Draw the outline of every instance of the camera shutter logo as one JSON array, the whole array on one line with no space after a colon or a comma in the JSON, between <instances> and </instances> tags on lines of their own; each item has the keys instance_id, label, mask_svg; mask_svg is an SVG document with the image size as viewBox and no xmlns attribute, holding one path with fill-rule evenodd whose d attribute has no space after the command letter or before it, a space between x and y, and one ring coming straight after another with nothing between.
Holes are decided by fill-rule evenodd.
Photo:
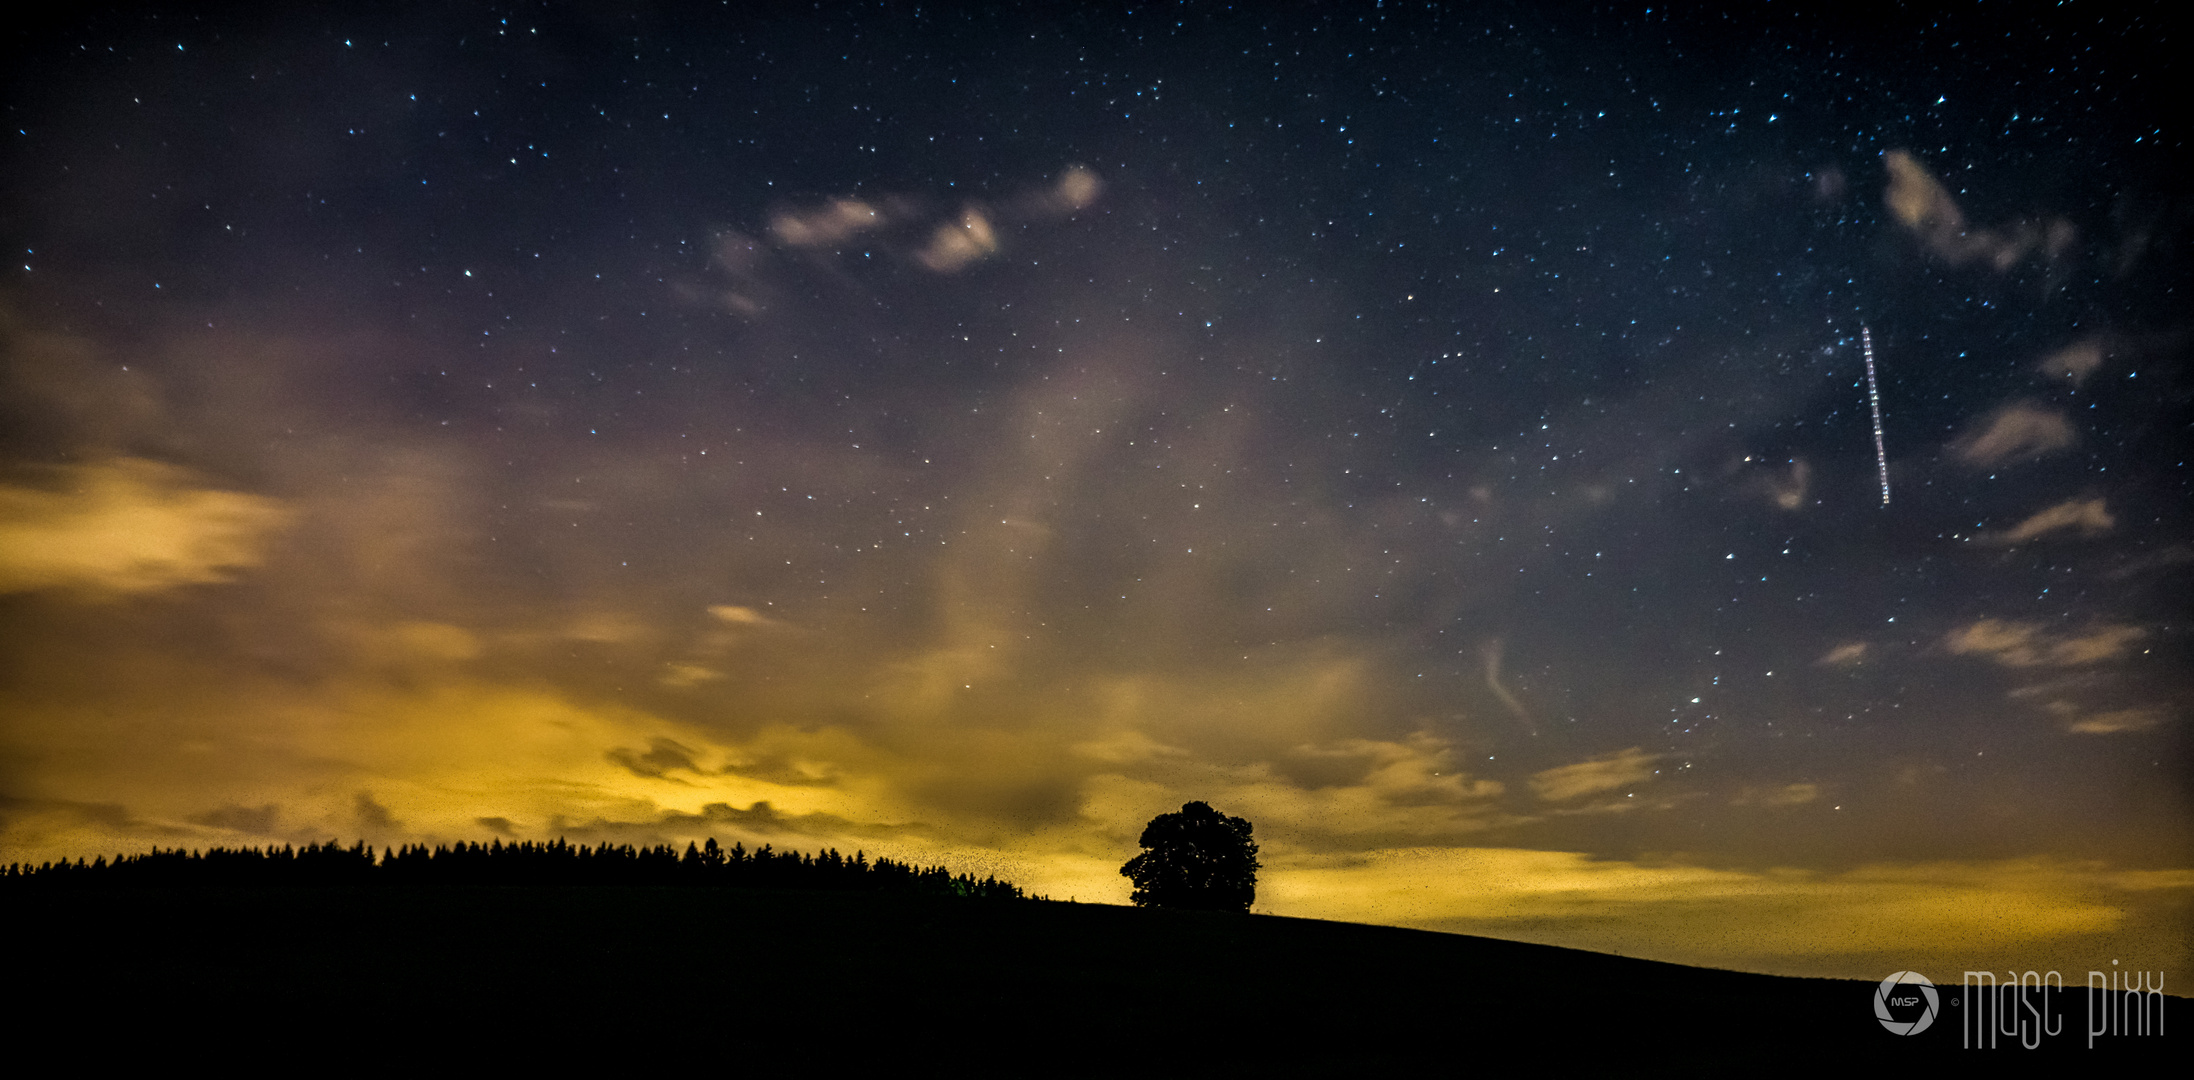
<instances>
[{"instance_id":1,"label":"camera shutter logo","mask_svg":"<svg viewBox=\"0 0 2194 1080\"><path fill-rule=\"evenodd\" d=\"M1936 1017L1939 1005L1937 990L1926 977L1914 971L1899 971L1885 978L1878 988L1874 1001L1874 1010L1883 1027L1894 1035L1916 1035L1928 1028ZM1915 1021L1898 1021L1890 1012L1892 1003L1902 1006L1924 1004L1924 1012Z\"/></svg>"}]
</instances>

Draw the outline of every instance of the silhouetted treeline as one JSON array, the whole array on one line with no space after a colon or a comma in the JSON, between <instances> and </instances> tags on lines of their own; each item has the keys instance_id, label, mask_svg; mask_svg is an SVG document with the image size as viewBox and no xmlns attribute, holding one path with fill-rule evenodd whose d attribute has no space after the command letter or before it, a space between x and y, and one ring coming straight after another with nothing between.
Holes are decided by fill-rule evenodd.
<instances>
[{"instance_id":1,"label":"silhouetted treeline","mask_svg":"<svg viewBox=\"0 0 2194 1080\"><path fill-rule=\"evenodd\" d=\"M174 849L97 859L9 865L0 874L0 887L269 886L306 885L580 885L717 886L877 891L999 899L1025 899L1019 886L991 877L956 876L942 866L920 867L886 858L869 861L862 851L849 859L833 849L810 855L764 846L750 853L741 843L725 850L711 837L704 846L689 843L682 855L672 845L573 845L565 841L401 846L380 851L361 842L346 848L333 841L301 847Z\"/></svg>"}]
</instances>

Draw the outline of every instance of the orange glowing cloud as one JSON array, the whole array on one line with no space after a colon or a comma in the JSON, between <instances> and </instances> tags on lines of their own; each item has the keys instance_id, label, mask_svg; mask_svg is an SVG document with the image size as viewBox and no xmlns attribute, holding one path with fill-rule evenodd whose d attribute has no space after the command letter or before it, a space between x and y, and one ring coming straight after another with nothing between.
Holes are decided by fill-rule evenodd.
<instances>
[{"instance_id":1,"label":"orange glowing cloud","mask_svg":"<svg viewBox=\"0 0 2194 1080\"><path fill-rule=\"evenodd\" d=\"M1715 868L1674 859L1651 861L1595 859L1580 853L1516 848L1401 848L1286 862L1261 885L1258 908L1280 914L1405 925L1647 956L1676 962L1804 975L1841 975L1871 963L1954 971L2009 966L2085 970L2097 957L2141 956L2152 967L2187 963L2191 938L2173 916L2194 896L2194 870L2141 871L2048 860L1876 864L1838 872Z\"/></svg>"},{"instance_id":2,"label":"orange glowing cloud","mask_svg":"<svg viewBox=\"0 0 2194 1080\"><path fill-rule=\"evenodd\" d=\"M186 585L228 582L238 571L260 565L265 537L289 522L292 515L278 500L208 487L189 471L142 459L120 458L45 470L40 486L0 485L0 593L56 589L105 596L163 591Z\"/></svg>"}]
</instances>

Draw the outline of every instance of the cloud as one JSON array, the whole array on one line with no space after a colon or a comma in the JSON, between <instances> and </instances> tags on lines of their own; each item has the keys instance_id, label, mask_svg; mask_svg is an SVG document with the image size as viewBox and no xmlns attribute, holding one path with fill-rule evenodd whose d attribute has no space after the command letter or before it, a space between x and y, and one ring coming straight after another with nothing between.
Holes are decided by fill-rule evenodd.
<instances>
[{"instance_id":1,"label":"cloud","mask_svg":"<svg viewBox=\"0 0 2194 1080\"><path fill-rule=\"evenodd\" d=\"M1898 220L1909 228L1925 233L1940 230L1964 232L1964 216L1947 190L1908 151L1889 151L1884 157L1890 179L1884 198Z\"/></svg>"},{"instance_id":2,"label":"cloud","mask_svg":"<svg viewBox=\"0 0 2194 1080\"><path fill-rule=\"evenodd\" d=\"M785 246L802 249L828 247L861 233L882 227L889 220L884 212L867 201L850 198L837 198L818 208L806 211L785 210L773 215L769 225L770 234Z\"/></svg>"},{"instance_id":3,"label":"cloud","mask_svg":"<svg viewBox=\"0 0 2194 1080\"><path fill-rule=\"evenodd\" d=\"M772 620L754 608L736 605L720 604L707 607L708 614L724 622L736 625L772 625Z\"/></svg>"},{"instance_id":4,"label":"cloud","mask_svg":"<svg viewBox=\"0 0 2194 1080\"><path fill-rule=\"evenodd\" d=\"M145 439L149 433L165 431L173 421L161 399L156 382L144 369L117 362L93 340L75 335L45 332L20 323L9 305L0 305L0 426L24 444L71 450L75 459L110 456Z\"/></svg>"},{"instance_id":5,"label":"cloud","mask_svg":"<svg viewBox=\"0 0 2194 1080\"><path fill-rule=\"evenodd\" d=\"M48 484L37 487L0 485L0 593L54 590L110 595L158 592L186 585L228 582L235 571L259 565L267 535L289 523L293 515L277 499L206 488L187 470L142 459L120 458L46 470Z\"/></svg>"},{"instance_id":6,"label":"cloud","mask_svg":"<svg viewBox=\"0 0 2194 1080\"><path fill-rule=\"evenodd\" d=\"M1107 733L1099 738L1074 744L1071 748L1075 753L1095 761L1113 765L1139 763L1162 759L1185 759L1188 752L1180 748L1164 744L1137 730L1123 730Z\"/></svg>"},{"instance_id":7,"label":"cloud","mask_svg":"<svg viewBox=\"0 0 2194 1080\"><path fill-rule=\"evenodd\" d=\"M2100 342L2091 339L2067 347L2043 359L2037 366L2038 371L2046 376L2068 379L2074 386L2079 386L2103 364L2104 356Z\"/></svg>"},{"instance_id":8,"label":"cloud","mask_svg":"<svg viewBox=\"0 0 2194 1080\"><path fill-rule=\"evenodd\" d=\"M698 773L702 770L694 758L695 750L668 738L656 737L649 740L649 749L642 753L626 748L615 748L607 752L606 758L642 778L663 779L670 770L677 769Z\"/></svg>"},{"instance_id":9,"label":"cloud","mask_svg":"<svg viewBox=\"0 0 2194 1080\"><path fill-rule=\"evenodd\" d=\"M1817 666L1844 667L1856 666L1864 661L1869 654L1870 646L1864 642L1854 642L1836 646L1815 662Z\"/></svg>"},{"instance_id":10,"label":"cloud","mask_svg":"<svg viewBox=\"0 0 2194 1080\"><path fill-rule=\"evenodd\" d=\"M725 673L705 666L683 663L668 663L666 672L659 680L660 684L667 687L679 689L689 688L726 678Z\"/></svg>"},{"instance_id":11,"label":"cloud","mask_svg":"<svg viewBox=\"0 0 2194 1080\"><path fill-rule=\"evenodd\" d=\"M713 299L732 312L750 318L761 316L770 306L775 294L767 282L766 264L771 254L760 240L736 230L721 230L714 236L711 264L727 279L727 286L715 291L713 297L706 295L710 290L697 283L684 284L679 290L685 299L699 301Z\"/></svg>"},{"instance_id":12,"label":"cloud","mask_svg":"<svg viewBox=\"0 0 2194 1080\"><path fill-rule=\"evenodd\" d=\"M2007 667L2074 666L2115 659L2146 634L2138 627L2104 624L2078 636L2049 635L2039 624L1984 618L1950 633L1945 640L1945 646L1952 654L1985 656Z\"/></svg>"},{"instance_id":13,"label":"cloud","mask_svg":"<svg viewBox=\"0 0 2194 1080\"><path fill-rule=\"evenodd\" d=\"M1354 738L1294 747L1276 756L1270 770L1293 785L1304 790L1359 788L1393 806L1457 804L1499 796L1504 786L1491 780L1474 780L1458 768L1449 743L1423 732L1403 741Z\"/></svg>"},{"instance_id":14,"label":"cloud","mask_svg":"<svg viewBox=\"0 0 2194 1080\"><path fill-rule=\"evenodd\" d=\"M1584 795L1614 789L1648 780L1653 774L1652 763L1662 755L1644 753L1640 748L1634 747L1574 764L1548 769L1532 775L1529 782L1536 794L1545 801L1563 801Z\"/></svg>"},{"instance_id":15,"label":"cloud","mask_svg":"<svg viewBox=\"0 0 2194 1080\"><path fill-rule=\"evenodd\" d=\"M1537 734L1537 728L1530 715L1523 705L1501 682L1501 668L1504 656L1504 642L1497 637L1486 642L1481 649L1485 683L1491 693L1533 734Z\"/></svg>"},{"instance_id":16,"label":"cloud","mask_svg":"<svg viewBox=\"0 0 2194 1080\"><path fill-rule=\"evenodd\" d=\"M370 833L384 833L401 828L402 823L397 820L389 809L376 800L371 792L362 790L356 793L353 803L354 816L360 828Z\"/></svg>"},{"instance_id":17,"label":"cloud","mask_svg":"<svg viewBox=\"0 0 2194 1080\"><path fill-rule=\"evenodd\" d=\"M2069 249L2077 233L2069 222L2054 218L2044 224L2021 222L2003 230L1971 227L1950 192L1910 153L1895 149L1884 156L1890 179L1884 197L1893 215L1933 253L1955 265L1980 260L2003 272L2010 269L2031 253L2039 253L2046 259L2058 259Z\"/></svg>"},{"instance_id":18,"label":"cloud","mask_svg":"<svg viewBox=\"0 0 2194 1080\"><path fill-rule=\"evenodd\" d=\"M2090 671L2052 677L2042 682L2020 686L2007 691L2005 696L2014 700L2032 699L2091 689L2103 685L2109 681L2106 675ZM2046 706L2053 711L2071 710L2063 715L2077 714L2077 707L2061 701L2055 701Z\"/></svg>"},{"instance_id":19,"label":"cloud","mask_svg":"<svg viewBox=\"0 0 2194 1080\"><path fill-rule=\"evenodd\" d=\"M2160 710L2135 708L2112 711L2088 715L2070 724L2066 730L2071 733L2084 734L2112 734L2148 731L2157 727L2163 722L2163 714Z\"/></svg>"},{"instance_id":20,"label":"cloud","mask_svg":"<svg viewBox=\"0 0 2194 1080\"><path fill-rule=\"evenodd\" d=\"M2005 406L1989 414L1975 430L1970 430L1951 443L1951 452L1961 463L1980 468L1993 467L2008 461L2037 458L2072 445L2078 440L2075 431L2063 416L2030 403L2019 402Z\"/></svg>"},{"instance_id":21,"label":"cloud","mask_svg":"<svg viewBox=\"0 0 2194 1080\"><path fill-rule=\"evenodd\" d=\"M778 746L750 746L742 749L721 771L723 775L765 781L772 784L793 787L828 787L836 785L843 779L844 766L830 757L802 754L799 750Z\"/></svg>"},{"instance_id":22,"label":"cloud","mask_svg":"<svg viewBox=\"0 0 2194 1080\"><path fill-rule=\"evenodd\" d=\"M604 644L621 644L641 641L653 636L654 632L648 625L633 616L612 612L598 612L581 616L562 629L561 636L576 641Z\"/></svg>"},{"instance_id":23,"label":"cloud","mask_svg":"<svg viewBox=\"0 0 2194 1080\"><path fill-rule=\"evenodd\" d=\"M2174 544L2132 559L2110 571L2105 578L2116 582L2154 571L2194 563L2194 548L2181 544Z\"/></svg>"},{"instance_id":24,"label":"cloud","mask_svg":"<svg viewBox=\"0 0 2194 1080\"><path fill-rule=\"evenodd\" d=\"M825 812L785 812L766 800L756 800L743 810L727 802L709 802L692 811L672 809L639 814L630 819L600 817L580 821L554 814L547 820L544 835L568 838L576 842L618 842L657 843L672 839L694 840L706 836L729 842L746 842L739 837L769 837L774 842L816 850L826 845L864 839L892 838L917 843L898 847L901 859L914 852L913 861L922 861L929 830L918 824L863 823ZM870 848L871 854L888 854L893 844ZM925 853L933 860L934 850Z\"/></svg>"},{"instance_id":25,"label":"cloud","mask_svg":"<svg viewBox=\"0 0 2194 1080\"><path fill-rule=\"evenodd\" d=\"M1095 172L1082 165L1071 165L1062 171L1057 179L1047 187L1027 192L1006 202L1007 212L1016 219L1046 219L1067 216L1093 205L1101 194L1104 185Z\"/></svg>"},{"instance_id":26,"label":"cloud","mask_svg":"<svg viewBox=\"0 0 2194 1080\"><path fill-rule=\"evenodd\" d=\"M1362 739L1353 739L1329 746L1300 746L1283 753L1275 764L1276 771L1299 787L1310 789L1362 785L1387 756L1382 750L1401 748Z\"/></svg>"},{"instance_id":27,"label":"cloud","mask_svg":"<svg viewBox=\"0 0 2194 1080\"><path fill-rule=\"evenodd\" d=\"M1506 787L1498 781L1473 777L1463 766L1464 755L1445 739L1420 731L1400 739L1341 738L1254 751L1258 759L1242 764L1213 760L1211 756L1157 752L1151 757L1128 760L1079 784L1079 819L1117 844L1131 843L1150 816L1195 797L1255 822L1262 841L1299 850L1342 851L1367 844L1441 842L1518 821L1499 806ZM1084 896L1107 895L1085 881L1073 890Z\"/></svg>"},{"instance_id":28,"label":"cloud","mask_svg":"<svg viewBox=\"0 0 2194 1080\"><path fill-rule=\"evenodd\" d=\"M837 816L823 813L787 814L776 809L769 801L759 800L742 810L723 802L705 804L697 813L670 812L663 815L661 823L671 825L703 826L713 824L729 825L755 832L770 833L798 832L811 836L853 833L887 833L899 830L862 825Z\"/></svg>"},{"instance_id":29,"label":"cloud","mask_svg":"<svg viewBox=\"0 0 2194 1080\"><path fill-rule=\"evenodd\" d=\"M1407 847L1316 860L1275 854L1259 883L1258 910L1290 916L1392 924L1544 943L1695 965L1796 975L1852 977L1852 970L1898 962L1952 971L1984 967L2009 948L2024 966L2078 971L2112 949L2174 960L2188 954L2183 904L2194 887L2194 869L2119 870L2096 863L2027 859L1990 862L1872 864L1836 872L1708 867L1674 859L1648 861L1597 858L1587 853L1486 847Z\"/></svg>"},{"instance_id":30,"label":"cloud","mask_svg":"<svg viewBox=\"0 0 2194 1080\"><path fill-rule=\"evenodd\" d=\"M1808 462L1793 459L1788 475L1781 477L1770 477L1767 481L1767 490L1774 505L1780 509L1788 511L1796 511L1804 506L1809 488L1811 470Z\"/></svg>"},{"instance_id":31,"label":"cloud","mask_svg":"<svg viewBox=\"0 0 2194 1080\"><path fill-rule=\"evenodd\" d=\"M2052 643L2049 654L2052 662L2061 665L2071 665L2091 663L2118 657L2134 642L2145 637L2147 632L2139 628L2127 626L2103 626L2083 636L2060 639Z\"/></svg>"},{"instance_id":32,"label":"cloud","mask_svg":"<svg viewBox=\"0 0 2194 1080\"><path fill-rule=\"evenodd\" d=\"M1075 165L1065 169L1050 194L1051 207L1060 212L1074 212L1092 205L1102 191L1102 183L1093 171L1079 165Z\"/></svg>"},{"instance_id":33,"label":"cloud","mask_svg":"<svg viewBox=\"0 0 2194 1080\"><path fill-rule=\"evenodd\" d=\"M1765 789L1747 788L1732 800L1731 805L1777 807L1803 805L1817 800L1821 793L1820 785L1812 783L1794 783L1778 787Z\"/></svg>"},{"instance_id":34,"label":"cloud","mask_svg":"<svg viewBox=\"0 0 2194 1080\"><path fill-rule=\"evenodd\" d=\"M389 634L390 643L410 657L448 661L474 660L481 654L481 646L477 637L466 629L451 624L420 621L409 621L396 625Z\"/></svg>"},{"instance_id":35,"label":"cloud","mask_svg":"<svg viewBox=\"0 0 2194 1080\"><path fill-rule=\"evenodd\" d=\"M2108 532L2115 526L2115 521L2108 511L2102 498L2070 500L2036 513L2006 532L1983 534L1977 538L1980 542L2007 546L2020 544L2046 534L2066 529L2078 529L2082 535L2092 537Z\"/></svg>"},{"instance_id":36,"label":"cloud","mask_svg":"<svg viewBox=\"0 0 2194 1080\"><path fill-rule=\"evenodd\" d=\"M939 274L956 273L999 252L1003 227L1065 218L1094 204L1104 188L1100 179L1088 168L1078 165L1067 167L1052 184L987 205L968 202L948 221L909 198L866 199L841 197L807 209L782 209L772 215L766 232L782 247L802 251L826 251L865 234L879 249ZM729 278L733 287L718 298L727 308L750 317L766 310L769 291L762 280L763 253L750 238L729 231L718 234L713 262ZM688 289L699 300L699 288Z\"/></svg>"},{"instance_id":37,"label":"cloud","mask_svg":"<svg viewBox=\"0 0 2194 1080\"><path fill-rule=\"evenodd\" d=\"M9 862L20 856L28 863L36 852L62 858L81 857L91 850L110 846L108 839L119 834L137 839L149 834L153 844L169 839L180 830L164 829L135 817L122 803L19 796L0 793L0 837Z\"/></svg>"},{"instance_id":38,"label":"cloud","mask_svg":"<svg viewBox=\"0 0 2194 1080\"><path fill-rule=\"evenodd\" d=\"M928 269L942 273L954 272L997 251L998 243L996 234L987 216L979 209L971 207L964 211L959 222L938 225L929 243L916 257Z\"/></svg>"},{"instance_id":39,"label":"cloud","mask_svg":"<svg viewBox=\"0 0 2194 1080\"><path fill-rule=\"evenodd\" d=\"M278 806L270 803L259 807L248 807L232 804L188 818L192 823L220 829L255 835L275 835L279 812Z\"/></svg>"}]
</instances>

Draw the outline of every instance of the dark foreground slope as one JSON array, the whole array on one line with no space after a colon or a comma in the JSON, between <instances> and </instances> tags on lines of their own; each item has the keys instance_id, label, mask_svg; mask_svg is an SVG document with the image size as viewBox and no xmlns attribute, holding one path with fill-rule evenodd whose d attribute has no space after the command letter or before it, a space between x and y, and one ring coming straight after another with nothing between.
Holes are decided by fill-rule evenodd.
<instances>
[{"instance_id":1,"label":"dark foreground slope","mask_svg":"<svg viewBox=\"0 0 2194 1080\"><path fill-rule=\"evenodd\" d=\"M1939 1023L1917 1038L1888 1035L1872 1016L1872 983L1746 975L1478 938L1308 920L1043 903L728 888L366 888L53 891L0 898L8 934L9 1040L193 1060L246 1058L337 1071L403 1071L423 1056L534 1064L808 1065L823 1073L939 1063L1004 1075L1312 1073L1406 1064L1491 1074L1580 1065L1637 1072L1715 1072L1809 1060L1996 1064L2026 1050L1962 1051L1951 987ZM2177 1032L2086 1052L2077 1007L2041 1052L2068 1064L2155 1059L2187 1038Z\"/></svg>"}]
</instances>

